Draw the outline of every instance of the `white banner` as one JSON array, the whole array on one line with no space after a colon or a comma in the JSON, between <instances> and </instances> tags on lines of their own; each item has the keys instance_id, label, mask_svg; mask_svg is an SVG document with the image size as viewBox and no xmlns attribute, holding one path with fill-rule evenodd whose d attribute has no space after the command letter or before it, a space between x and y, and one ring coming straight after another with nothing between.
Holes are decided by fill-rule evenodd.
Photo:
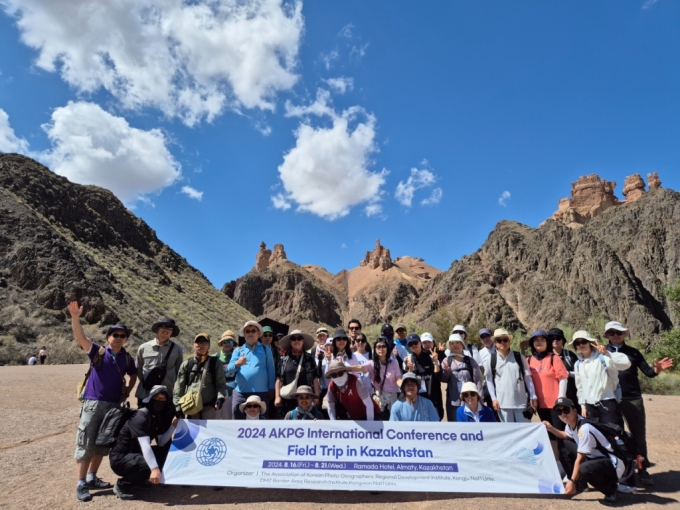
<instances>
[{"instance_id":1,"label":"white banner","mask_svg":"<svg viewBox=\"0 0 680 510\"><path fill-rule=\"evenodd\" d=\"M252 421L180 420L163 472L163 483L170 484L239 487L386 491L550 494L563 493L563 487L545 427L538 423L515 424L510 423L370 422L336 421Z\"/></svg>"}]
</instances>

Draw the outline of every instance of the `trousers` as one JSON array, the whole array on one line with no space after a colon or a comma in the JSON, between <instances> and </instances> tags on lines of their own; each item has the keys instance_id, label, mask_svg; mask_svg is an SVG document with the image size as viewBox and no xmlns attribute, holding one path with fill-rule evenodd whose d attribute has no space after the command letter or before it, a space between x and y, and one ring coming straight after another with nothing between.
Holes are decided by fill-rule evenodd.
<instances>
[{"instance_id":1,"label":"trousers","mask_svg":"<svg viewBox=\"0 0 680 510\"><path fill-rule=\"evenodd\" d=\"M587 459L581 463L579 471L579 483L592 485L596 490L608 496L616 492L618 484L617 474L609 457L599 457L601 458ZM560 460L568 476L572 476L577 455L577 446L575 442L570 440L564 440L559 449L559 454Z\"/></svg>"},{"instance_id":2,"label":"trousers","mask_svg":"<svg viewBox=\"0 0 680 510\"><path fill-rule=\"evenodd\" d=\"M140 453L131 453L126 455L116 456L110 456L110 463L112 471L120 477L118 484L121 490L130 490L133 486L150 479L151 471L142 454ZM160 470L162 470L170 448L171 442L169 441L166 445L162 446L153 445L152 449Z\"/></svg>"},{"instance_id":3,"label":"trousers","mask_svg":"<svg viewBox=\"0 0 680 510\"><path fill-rule=\"evenodd\" d=\"M649 467L648 453L646 439L646 415L643 400L641 397L640 399L622 400L618 405L631 434L635 438L638 448L639 454L644 458L643 465Z\"/></svg>"},{"instance_id":4,"label":"trousers","mask_svg":"<svg viewBox=\"0 0 680 510\"><path fill-rule=\"evenodd\" d=\"M623 428L624 426L623 420L617 401L614 399L609 399L607 400L603 400L594 404L585 404L588 418L598 420L604 423L615 423Z\"/></svg>"}]
</instances>

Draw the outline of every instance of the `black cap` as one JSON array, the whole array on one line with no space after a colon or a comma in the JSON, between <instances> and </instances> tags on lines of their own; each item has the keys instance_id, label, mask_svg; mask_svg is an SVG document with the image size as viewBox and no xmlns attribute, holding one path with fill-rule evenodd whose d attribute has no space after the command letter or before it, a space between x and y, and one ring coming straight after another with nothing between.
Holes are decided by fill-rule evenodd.
<instances>
[{"instance_id":1,"label":"black cap","mask_svg":"<svg viewBox=\"0 0 680 510\"><path fill-rule=\"evenodd\" d=\"M349 338L345 330L343 329L336 329L334 332L332 340L333 339L334 340L340 338L345 338L349 339Z\"/></svg>"},{"instance_id":2,"label":"black cap","mask_svg":"<svg viewBox=\"0 0 680 510\"><path fill-rule=\"evenodd\" d=\"M387 330L395 331L394 330L394 328L389 324L384 324L381 328L381 333L382 333Z\"/></svg>"},{"instance_id":3,"label":"black cap","mask_svg":"<svg viewBox=\"0 0 680 510\"><path fill-rule=\"evenodd\" d=\"M151 330L153 333L157 333L158 329L161 325L173 328L173 332L170 337L176 337L179 335L180 331L179 327L176 325L175 320L166 317L159 320L152 325Z\"/></svg>"},{"instance_id":4,"label":"black cap","mask_svg":"<svg viewBox=\"0 0 680 510\"><path fill-rule=\"evenodd\" d=\"M552 328L547 332L548 337L553 336L557 336L562 338L566 343L566 336L565 338L564 333L561 329L557 328Z\"/></svg>"},{"instance_id":5,"label":"black cap","mask_svg":"<svg viewBox=\"0 0 680 510\"><path fill-rule=\"evenodd\" d=\"M556 400L554 407L552 408L555 409L558 407L575 407L575 406L572 400L566 397L561 397Z\"/></svg>"},{"instance_id":6,"label":"black cap","mask_svg":"<svg viewBox=\"0 0 680 510\"><path fill-rule=\"evenodd\" d=\"M408 335L406 340L406 344L409 345L417 343L421 341L421 340L418 334L413 333Z\"/></svg>"}]
</instances>

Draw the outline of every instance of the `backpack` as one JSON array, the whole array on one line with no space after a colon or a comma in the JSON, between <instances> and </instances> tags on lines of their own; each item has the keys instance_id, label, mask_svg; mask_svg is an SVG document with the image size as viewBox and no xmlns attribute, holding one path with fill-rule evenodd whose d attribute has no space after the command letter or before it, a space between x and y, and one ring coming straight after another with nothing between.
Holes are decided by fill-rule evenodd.
<instances>
[{"instance_id":1,"label":"backpack","mask_svg":"<svg viewBox=\"0 0 680 510\"><path fill-rule=\"evenodd\" d=\"M620 459L627 464L635 460L638 452L637 445L634 437L617 424L613 423L606 423L585 418L580 420L577 425L577 432L584 423L589 424L599 431L611 445L612 451L608 450L602 446L594 435L598 450L605 456L612 455Z\"/></svg>"},{"instance_id":2,"label":"backpack","mask_svg":"<svg viewBox=\"0 0 680 510\"><path fill-rule=\"evenodd\" d=\"M512 351L514 357L519 369L519 374L520 378L524 384L524 386L527 396L527 404L522 413L525 418L530 421L535 411L529 403L530 397L530 393L525 379L524 366L522 355L516 351ZM492 379L494 386L495 384L497 357L497 351L494 351L491 355L490 366L491 364ZM551 355L551 365L553 361L553 357Z\"/></svg>"},{"instance_id":3,"label":"backpack","mask_svg":"<svg viewBox=\"0 0 680 510\"><path fill-rule=\"evenodd\" d=\"M617 402L621 402L622 398L622 392L621 387L619 382L614 390L615 398ZM602 354L598 354L598 358L604 369L607 373L607 367L606 363ZM578 371L582 360L577 360L574 366L574 372Z\"/></svg>"},{"instance_id":4,"label":"backpack","mask_svg":"<svg viewBox=\"0 0 680 510\"><path fill-rule=\"evenodd\" d=\"M114 446L125 423L136 414L138 410L130 409L129 406L117 406L110 409L106 414L100 426L96 439L96 446L109 448Z\"/></svg>"},{"instance_id":5,"label":"backpack","mask_svg":"<svg viewBox=\"0 0 680 510\"><path fill-rule=\"evenodd\" d=\"M87 383L92 372L93 368L100 370L106 350L105 346L101 346L94 358L90 363L89 369L86 373L82 382L78 383L77 388L77 397L80 402L84 401L84 394ZM129 353L125 350L126 368L130 366L131 360ZM123 382L121 392L121 397L125 389L124 380Z\"/></svg>"},{"instance_id":6,"label":"backpack","mask_svg":"<svg viewBox=\"0 0 680 510\"><path fill-rule=\"evenodd\" d=\"M470 376L470 381L474 382L474 378L473 369L471 365L471 357L466 355L464 355L463 359L463 363L467 364L465 368L468 372ZM452 361L454 357L452 354L451 356L447 357L447 362L449 366L450 369L452 369Z\"/></svg>"},{"instance_id":7,"label":"backpack","mask_svg":"<svg viewBox=\"0 0 680 510\"><path fill-rule=\"evenodd\" d=\"M161 385L165 378L167 373L167 366L168 360L176 343L170 341L170 347L166 355L162 361L161 364L153 368L147 375L142 382L142 385L145 390L149 391L156 385Z\"/></svg>"}]
</instances>

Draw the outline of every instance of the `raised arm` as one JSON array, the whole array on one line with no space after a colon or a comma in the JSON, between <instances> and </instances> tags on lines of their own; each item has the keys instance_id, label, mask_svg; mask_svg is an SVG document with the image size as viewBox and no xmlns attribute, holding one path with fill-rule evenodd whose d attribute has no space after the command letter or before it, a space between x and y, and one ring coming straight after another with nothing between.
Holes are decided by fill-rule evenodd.
<instances>
[{"instance_id":1,"label":"raised arm","mask_svg":"<svg viewBox=\"0 0 680 510\"><path fill-rule=\"evenodd\" d=\"M72 329L76 340L84 351L89 352L92 346L92 343L86 336L79 319L83 311L83 307L78 305L78 301L74 301L68 304L68 309L71 316Z\"/></svg>"}]
</instances>

